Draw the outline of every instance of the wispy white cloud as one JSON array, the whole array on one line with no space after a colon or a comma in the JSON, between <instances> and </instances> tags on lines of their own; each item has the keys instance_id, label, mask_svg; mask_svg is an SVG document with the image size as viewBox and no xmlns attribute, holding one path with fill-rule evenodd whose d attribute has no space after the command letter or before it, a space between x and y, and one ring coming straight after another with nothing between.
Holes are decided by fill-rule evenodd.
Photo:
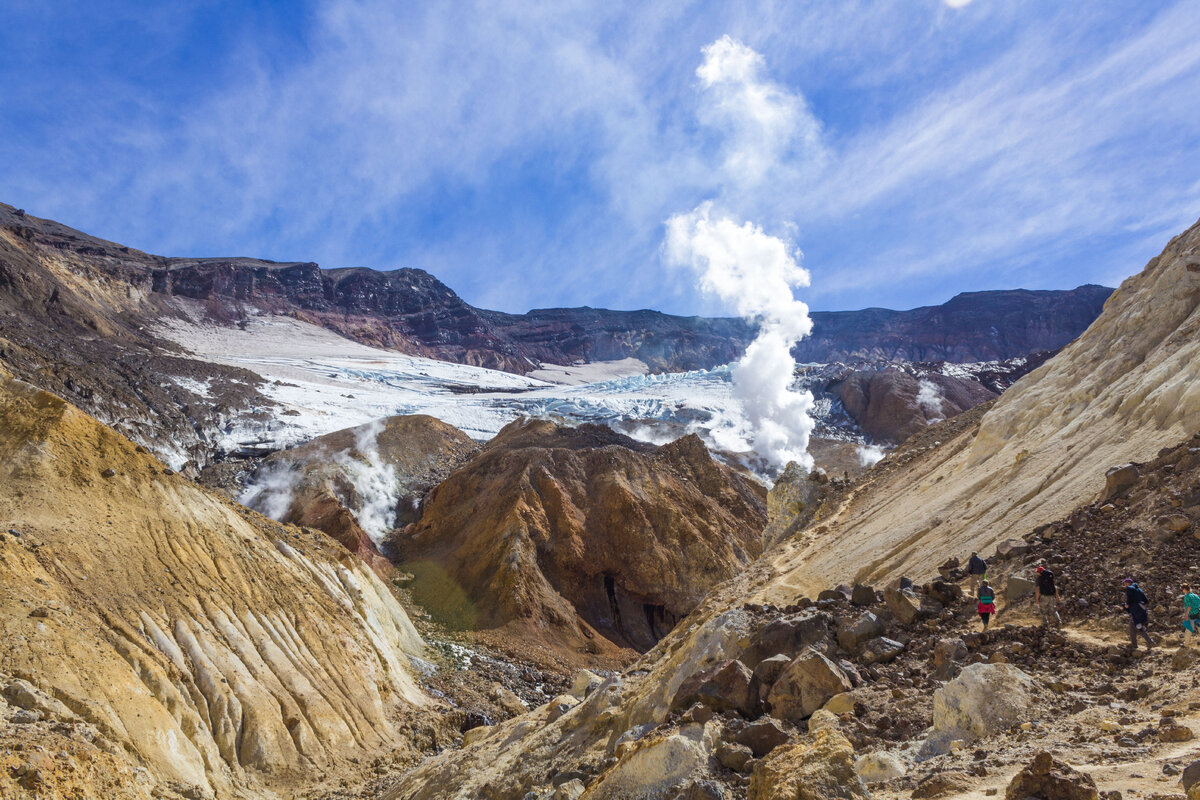
<instances>
[{"instance_id":1,"label":"wispy white cloud","mask_svg":"<svg viewBox=\"0 0 1200 800\"><path fill-rule=\"evenodd\" d=\"M485 2L397 4L380 0L314 0L301 43L271 50L248 26L239 48L216 51L184 91L157 95L143 90L160 61L187 41L189 26L170 16L154 16L165 50L138 54L142 83L103 68L60 67L61 51L38 54L38 29L0 31L0 47L21 58L0 64L0 197L104 235L162 252L202 254L224 252L383 266L427 266L470 299L509 308L582 303L714 312L721 308L658 267L661 220L719 194L770 231L786 230L805 247L814 279L810 295L825 305L912 304L960 289L1034 282L1057 286L1131 271L1161 246L1147 243L1194 220L1199 204L1200 17L1189 0L1158 4L1111 0L1078 8L1024 0L953 3L872 2L640 4ZM718 46L697 76L697 52L714 41ZM74 42L73 53L93 53L99 42Z\"/></svg>"}]
</instances>

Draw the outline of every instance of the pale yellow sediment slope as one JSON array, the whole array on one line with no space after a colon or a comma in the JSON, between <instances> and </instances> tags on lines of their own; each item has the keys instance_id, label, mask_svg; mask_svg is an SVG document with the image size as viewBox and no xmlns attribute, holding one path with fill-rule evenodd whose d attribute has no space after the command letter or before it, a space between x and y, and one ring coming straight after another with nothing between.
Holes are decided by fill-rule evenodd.
<instances>
[{"instance_id":1,"label":"pale yellow sediment slope","mask_svg":"<svg viewBox=\"0 0 1200 800\"><path fill-rule=\"evenodd\" d=\"M422 652L422 641L400 606L365 564L319 533L279 525L222 499L164 468L162 463L60 399L16 381L0 378L0 663L0 684L23 678L70 710L62 723L96 733L99 747L147 770L127 787L131 795L157 785L227 797L267 796L270 789L310 783L355 757L401 746L390 719L396 711L426 702L412 678L410 658Z\"/></svg>"},{"instance_id":2,"label":"pale yellow sediment slope","mask_svg":"<svg viewBox=\"0 0 1200 800\"><path fill-rule=\"evenodd\" d=\"M833 584L857 580L880 582L905 574L920 580L951 556L962 558L1010 536L1019 536L1097 498L1103 489L1107 469L1120 463L1152 459L1158 451L1200 430L1200 223L1177 237L1140 273L1126 280L1108 301L1100 318L1062 352L1010 388L983 418L979 426L945 442L912 464L864 487L830 524L828 532L789 552L775 564L785 575L762 593L764 598L778 600L780 594L814 593Z\"/></svg>"}]
</instances>

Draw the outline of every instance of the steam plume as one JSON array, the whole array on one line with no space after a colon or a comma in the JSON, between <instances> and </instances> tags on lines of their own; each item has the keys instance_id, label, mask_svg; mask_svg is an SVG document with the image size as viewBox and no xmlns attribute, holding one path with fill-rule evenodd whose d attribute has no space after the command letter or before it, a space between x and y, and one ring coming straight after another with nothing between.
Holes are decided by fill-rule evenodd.
<instances>
[{"instance_id":1,"label":"steam plume","mask_svg":"<svg viewBox=\"0 0 1200 800\"><path fill-rule=\"evenodd\" d=\"M343 468L346 476L353 486L359 500L359 507L352 510L361 527L377 544L382 542L386 536L395 526L396 510L399 497L397 473L393 465L384 463L379 453L377 440L384 427L382 420L376 420L357 429L354 452L339 452L334 458Z\"/></svg>"},{"instance_id":2,"label":"steam plume","mask_svg":"<svg viewBox=\"0 0 1200 800\"><path fill-rule=\"evenodd\" d=\"M758 321L760 332L732 371L734 397L741 403L750 429L750 447L778 469L795 460L808 470L814 464L806 449L814 424L809 412L813 405L812 393L791 391L795 362L790 351L793 344L812 330L807 306L794 298L792 288L809 284L809 273L796 263L796 256L782 239L767 235L760 227L748 222L740 224L728 216L712 218L712 203L704 203L691 213L675 215L667 223L666 256L673 263L689 266L698 273L700 288L732 305L739 315Z\"/></svg>"},{"instance_id":3,"label":"steam plume","mask_svg":"<svg viewBox=\"0 0 1200 800\"><path fill-rule=\"evenodd\" d=\"M857 456L861 466L869 468L873 466L881 460L886 454L884 450L881 446L872 444L865 444L859 446L856 451Z\"/></svg>"},{"instance_id":4,"label":"steam plume","mask_svg":"<svg viewBox=\"0 0 1200 800\"><path fill-rule=\"evenodd\" d=\"M918 404L927 415L927 424L943 421L944 417L944 402L938 386L930 380L921 379L918 384L918 393L916 399Z\"/></svg>"}]
</instances>

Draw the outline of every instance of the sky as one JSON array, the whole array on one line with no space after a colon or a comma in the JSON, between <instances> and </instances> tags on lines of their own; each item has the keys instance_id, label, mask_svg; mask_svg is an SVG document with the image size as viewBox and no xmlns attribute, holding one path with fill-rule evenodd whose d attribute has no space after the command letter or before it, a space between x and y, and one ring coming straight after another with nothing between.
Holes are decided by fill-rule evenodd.
<instances>
[{"instance_id":1,"label":"sky","mask_svg":"<svg viewBox=\"0 0 1200 800\"><path fill-rule=\"evenodd\" d=\"M1200 217L1200 5L1182 2L1011 0L771 0L736 2L398 2L394 0L174 0L170 2L7 0L0 5L0 200L113 241L169 256L241 255L342 266L425 268L476 306L516 312L554 306L653 308L679 314L734 314L737 302L703 289L695 274L666 257L667 220L703 207L785 242L811 279L796 295L815 310L928 306L969 290L1117 285Z\"/></svg>"}]
</instances>

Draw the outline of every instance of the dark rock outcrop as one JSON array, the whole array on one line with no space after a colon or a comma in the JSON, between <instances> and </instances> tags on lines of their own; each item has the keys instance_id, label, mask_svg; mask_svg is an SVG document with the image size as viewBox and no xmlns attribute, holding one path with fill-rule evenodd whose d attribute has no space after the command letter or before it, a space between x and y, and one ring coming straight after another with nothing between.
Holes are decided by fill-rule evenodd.
<instances>
[{"instance_id":1,"label":"dark rock outcrop","mask_svg":"<svg viewBox=\"0 0 1200 800\"><path fill-rule=\"evenodd\" d=\"M1096 800L1099 796L1095 783L1091 776L1076 770L1064 763L1053 758L1049 752L1042 751L1035 756L1032 762L1014 777L1007 788L1005 795L1006 800L1024 800L1029 797L1054 798L1058 800Z\"/></svg>"}]
</instances>

